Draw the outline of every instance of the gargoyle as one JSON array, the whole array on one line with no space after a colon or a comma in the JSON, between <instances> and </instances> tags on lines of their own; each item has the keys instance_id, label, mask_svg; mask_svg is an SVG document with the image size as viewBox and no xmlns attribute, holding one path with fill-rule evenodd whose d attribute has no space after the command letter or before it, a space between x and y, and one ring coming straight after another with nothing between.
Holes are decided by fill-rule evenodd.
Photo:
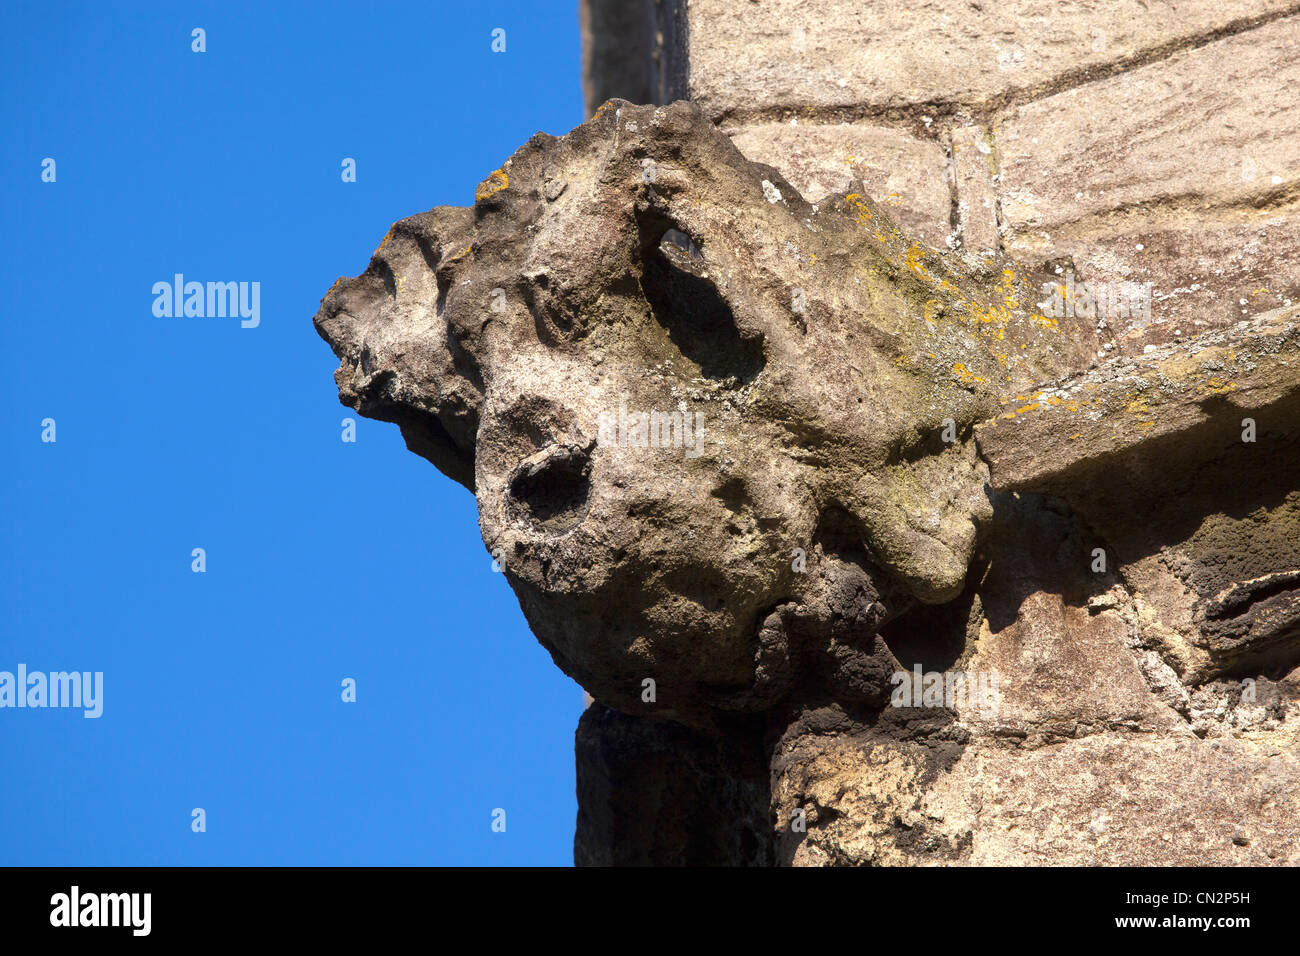
<instances>
[{"instance_id":1,"label":"gargoyle","mask_svg":"<svg viewBox=\"0 0 1300 956\"><path fill-rule=\"evenodd\" d=\"M335 283L314 321L342 363L336 375L341 400L364 415L399 424L409 448L476 493L484 542L503 567L531 626L561 668L607 705L635 710L648 677L656 682L656 714L707 728L722 712L764 710L779 700L810 653L823 656L835 695L879 705L898 662L874 636L882 625L916 605L948 602L961 592L978 538L990 515L989 468L977 452L973 426L1006 414L1005 404L1086 364L1091 347L1037 310L1031 279L1015 264L937 251L902 235L881 206L856 192L807 203L774 168L750 162L690 104L650 107L612 100L566 136L536 135L478 187L473 208L440 207L395 223L362 275Z\"/></svg>"},{"instance_id":2,"label":"gargoyle","mask_svg":"<svg viewBox=\"0 0 1300 956\"><path fill-rule=\"evenodd\" d=\"M501 561L532 628L563 669L606 703L635 702L647 677L657 681L661 715L693 720L712 706L757 707L777 695L784 649L772 635L798 618L837 618L873 627L910 602L943 603L959 593L988 503L971 427L999 410L998 396L1060 373L1057 322L1033 311L1031 285L1013 269L939 253L905 237L871 198L851 192L810 206L773 168L752 163L688 103L642 108L614 99L565 137L538 134L478 187L473 208L442 207L395 223L361 277L339 280L324 299L315 324L342 362L336 376L342 401L365 415L399 424L409 447L476 492L485 544Z\"/></svg>"}]
</instances>

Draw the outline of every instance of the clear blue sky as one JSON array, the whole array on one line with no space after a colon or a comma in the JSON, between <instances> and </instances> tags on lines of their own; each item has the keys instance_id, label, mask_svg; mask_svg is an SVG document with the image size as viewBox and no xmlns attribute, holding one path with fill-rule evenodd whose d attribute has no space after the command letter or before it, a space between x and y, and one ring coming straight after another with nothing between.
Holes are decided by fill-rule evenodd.
<instances>
[{"instance_id":1,"label":"clear blue sky","mask_svg":"<svg viewBox=\"0 0 1300 956\"><path fill-rule=\"evenodd\" d=\"M0 670L104 672L104 716L86 720L79 710L0 709L0 864L571 864L574 818L573 735L583 696L531 636L513 594L482 546L472 495L406 450L395 426L359 418L356 444L342 442L332 354L310 325L320 299L338 276L358 274L393 221L440 204L471 204L475 185L538 130L561 135L582 120L576 0L389 3L8 3L1 39L0 301L8 393L0 423ZM194 280L261 282L260 327L244 330L237 319L155 318L151 287L179 272ZM343 158L356 158L357 183L340 181ZM343 678L357 679L358 702L341 701ZM191 832L194 807L207 811L207 833ZM192 28L206 29L206 53L192 53ZM206 549L206 573L191 572L193 548ZM491 832L492 810L506 809L506 833ZM41 182L44 158L56 160L56 182ZM56 442L41 442L44 418L56 420ZM506 30L506 52L491 52L496 27Z\"/></svg>"}]
</instances>

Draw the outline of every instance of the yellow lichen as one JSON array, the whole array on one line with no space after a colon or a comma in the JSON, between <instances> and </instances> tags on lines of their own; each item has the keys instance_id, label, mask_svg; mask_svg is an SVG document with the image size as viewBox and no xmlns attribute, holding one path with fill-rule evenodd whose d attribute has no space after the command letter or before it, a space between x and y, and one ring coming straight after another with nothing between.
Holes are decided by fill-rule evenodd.
<instances>
[{"instance_id":1,"label":"yellow lichen","mask_svg":"<svg viewBox=\"0 0 1300 956\"><path fill-rule=\"evenodd\" d=\"M1154 426L1156 419L1143 417L1152 414L1147 398L1140 395L1133 395L1124 406L1124 412L1137 417L1136 427L1141 431L1145 432Z\"/></svg>"},{"instance_id":2,"label":"yellow lichen","mask_svg":"<svg viewBox=\"0 0 1300 956\"><path fill-rule=\"evenodd\" d=\"M955 363L952 367L954 372L963 384L969 385L979 383L988 383L987 377L980 376L968 369L964 363Z\"/></svg>"},{"instance_id":3,"label":"yellow lichen","mask_svg":"<svg viewBox=\"0 0 1300 956\"><path fill-rule=\"evenodd\" d=\"M1003 270L1001 283L1004 303L1008 309L1013 311L1019 308L1019 302L1015 293L1016 285L1016 279L1014 271L1008 268Z\"/></svg>"},{"instance_id":4,"label":"yellow lichen","mask_svg":"<svg viewBox=\"0 0 1300 956\"><path fill-rule=\"evenodd\" d=\"M503 169L497 169L478 186L475 192L475 199L477 203L485 200L508 187L508 178Z\"/></svg>"},{"instance_id":5,"label":"yellow lichen","mask_svg":"<svg viewBox=\"0 0 1300 956\"><path fill-rule=\"evenodd\" d=\"M1235 382L1216 376L1212 376L1205 382L1197 386L1197 391L1212 395L1223 394L1234 390L1239 386Z\"/></svg>"},{"instance_id":6,"label":"yellow lichen","mask_svg":"<svg viewBox=\"0 0 1300 956\"><path fill-rule=\"evenodd\" d=\"M907 252L905 262L909 271L933 285L934 278L922 263L925 255L924 248L918 243L914 242Z\"/></svg>"},{"instance_id":7,"label":"yellow lichen","mask_svg":"<svg viewBox=\"0 0 1300 956\"><path fill-rule=\"evenodd\" d=\"M865 226L874 218L860 194L853 193L845 196L845 202L856 215L856 220L858 225Z\"/></svg>"}]
</instances>

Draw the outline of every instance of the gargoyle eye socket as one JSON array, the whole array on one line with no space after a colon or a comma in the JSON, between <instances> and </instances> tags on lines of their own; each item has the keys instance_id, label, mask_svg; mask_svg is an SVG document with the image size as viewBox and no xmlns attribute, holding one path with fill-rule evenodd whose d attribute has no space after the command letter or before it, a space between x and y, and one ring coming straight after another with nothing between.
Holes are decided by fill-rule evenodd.
<instances>
[{"instance_id":1,"label":"gargoyle eye socket","mask_svg":"<svg viewBox=\"0 0 1300 956\"><path fill-rule=\"evenodd\" d=\"M742 334L731 307L707 268L699 243L686 233L674 227L664 229L657 247L644 253L641 287L654 316L686 359L698 366L703 377L730 382L734 388L749 383L759 374L765 363L762 335Z\"/></svg>"}]
</instances>

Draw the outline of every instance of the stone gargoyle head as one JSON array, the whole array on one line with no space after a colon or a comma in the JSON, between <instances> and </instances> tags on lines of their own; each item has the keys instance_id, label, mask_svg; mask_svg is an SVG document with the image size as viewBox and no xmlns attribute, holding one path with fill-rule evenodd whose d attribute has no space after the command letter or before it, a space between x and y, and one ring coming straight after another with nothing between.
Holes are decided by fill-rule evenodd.
<instances>
[{"instance_id":1,"label":"stone gargoyle head","mask_svg":"<svg viewBox=\"0 0 1300 956\"><path fill-rule=\"evenodd\" d=\"M360 277L339 280L325 297L314 323L342 363L335 376L342 402L364 415L398 424L409 447L476 494L484 542L503 568L536 635L562 668L606 704L638 708L646 677L656 681L657 714L706 725L718 711L765 709L781 696L797 641L837 644L850 692L870 700L894 665L871 649L880 622L913 604L945 602L959 594L989 505L971 428L999 410L999 397L1055 375L1055 321L1034 313L1030 284L1015 269L931 249L900 234L882 208L861 193L841 194L810 205L773 168L750 162L688 103L643 108L614 99L565 137L537 134L479 186L473 208L439 207L394 224Z\"/></svg>"}]
</instances>

